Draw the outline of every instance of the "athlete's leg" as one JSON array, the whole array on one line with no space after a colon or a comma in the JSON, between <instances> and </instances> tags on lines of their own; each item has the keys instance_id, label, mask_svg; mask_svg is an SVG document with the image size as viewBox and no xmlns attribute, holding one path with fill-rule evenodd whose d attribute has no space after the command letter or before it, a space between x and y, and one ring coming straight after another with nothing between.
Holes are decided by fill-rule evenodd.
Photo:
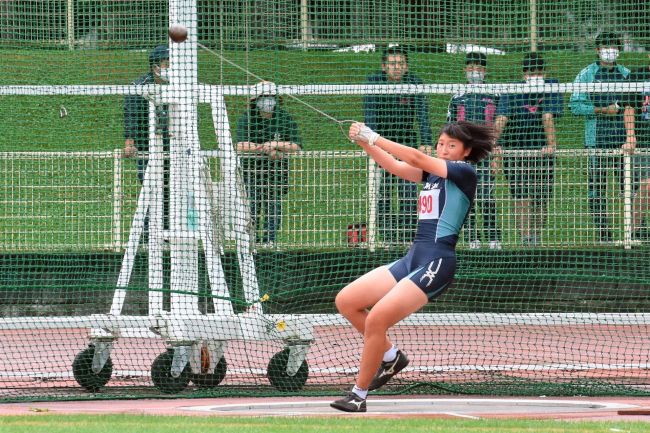
<instances>
[{"instance_id":1,"label":"athlete's leg","mask_svg":"<svg viewBox=\"0 0 650 433\"><path fill-rule=\"evenodd\" d=\"M365 325L368 314L367 309L373 306L389 292L396 285L396 280L389 271L387 266L382 266L371 271L357 279L342 289L336 297L335 301L338 311L362 334L364 334L366 325ZM386 350L390 349L390 345L384 349Z\"/></svg>"},{"instance_id":2,"label":"athlete's leg","mask_svg":"<svg viewBox=\"0 0 650 433\"><path fill-rule=\"evenodd\" d=\"M391 290L376 303L365 319L364 344L359 374L355 384L359 388L367 390L382 360L383 353L390 347L386 347L386 331L403 319L422 308L428 301L427 295L415 283L408 279L403 279Z\"/></svg>"}]
</instances>

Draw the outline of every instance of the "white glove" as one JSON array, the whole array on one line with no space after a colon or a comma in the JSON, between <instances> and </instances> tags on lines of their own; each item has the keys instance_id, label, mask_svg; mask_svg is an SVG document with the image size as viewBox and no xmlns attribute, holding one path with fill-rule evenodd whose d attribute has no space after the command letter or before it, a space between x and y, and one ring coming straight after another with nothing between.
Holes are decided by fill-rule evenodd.
<instances>
[{"instance_id":1,"label":"white glove","mask_svg":"<svg viewBox=\"0 0 650 433\"><path fill-rule=\"evenodd\" d=\"M358 138L362 138L368 142L370 146L374 146L375 145L375 141L380 137L380 135L364 124L359 131L357 135Z\"/></svg>"}]
</instances>

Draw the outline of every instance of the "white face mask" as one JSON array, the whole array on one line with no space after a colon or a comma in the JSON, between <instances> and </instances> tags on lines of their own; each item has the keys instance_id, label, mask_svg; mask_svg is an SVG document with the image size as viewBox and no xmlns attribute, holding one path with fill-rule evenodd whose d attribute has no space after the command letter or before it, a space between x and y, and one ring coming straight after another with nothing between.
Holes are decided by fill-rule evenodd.
<instances>
[{"instance_id":1,"label":"white face mask","mask_svg":"<svg viewBox=\"0 0 650 433\"><path fill-rule=\"evenodd\" d=\"M273 112L277 102L275 98L276 97L261 97L256 100L256 107L257 107L259 111L266 113L271 113Z\"/></svg>"},{"instance_id":2,"label":"white face mask","mask_svg":"<svg viewBox=\"0 0 650 433\"><path fill-rule=\"evenodd\" d=\"M605 63L614 63L617 59L619 55L619 50L615 48L604 48L599 50L599 56L601 60Z\"/></svg>"},{"instance_id":3,"label":"white face mask","mask_svg":"<svg viewBox=\"0 0 650 433\"><path fill-rule=\"evenodd\" d=\"M466 71L466 76L468 83L475 84L480 84L484 82L485 77L485 73L484 73L480 71Z\"/></svg>"},{"instance_id":4,"label":"white face mask","mask_svg":"<svg viewBox=\"0 0 650 433\"><path fill-rule=\"evenodd\" d=\"M170 74L170 72L168 68L163 68L159 67L158 71L158 76L161 80L165 82L169 82Z\"/></svg>"},{"instance_id":5,"label":"white face mask","mask_svg":"<svg viewBox=\"0 0 650 433\"><path fill-rule=\"evenodd\" d=\"M543 85L544 83L544 77L542 76L530 76L526 77L526 84L533 85Z\"/></svg>"}]
</instances>

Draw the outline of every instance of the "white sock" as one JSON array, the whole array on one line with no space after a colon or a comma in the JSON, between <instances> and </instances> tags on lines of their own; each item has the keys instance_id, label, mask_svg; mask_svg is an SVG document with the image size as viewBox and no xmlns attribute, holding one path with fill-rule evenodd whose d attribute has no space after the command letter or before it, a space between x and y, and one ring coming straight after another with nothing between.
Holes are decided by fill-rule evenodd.
<instances>
[{"instance_id":1,"label":"white sock","mask_svg":"<svg viewBox=\"0 0 650 433\"><path fill-rule=\"evenodd\" d=\"M385 352L383 358L383 362L389 362L395 360L397 353L398 349L394 344L390 349Z\"/></svg>"},{"instance_id":2,"label":"white sock","mask_svg":"<svg viewBox=\"0 0 650 433\"><path fill-rule=\"evenodd\" d=\"M363 399L365 399L367 398L368 390L359 388L355 385L354 385L352 389L352 392L356 394L358 396Z\"/></svg>"}]
</instances>

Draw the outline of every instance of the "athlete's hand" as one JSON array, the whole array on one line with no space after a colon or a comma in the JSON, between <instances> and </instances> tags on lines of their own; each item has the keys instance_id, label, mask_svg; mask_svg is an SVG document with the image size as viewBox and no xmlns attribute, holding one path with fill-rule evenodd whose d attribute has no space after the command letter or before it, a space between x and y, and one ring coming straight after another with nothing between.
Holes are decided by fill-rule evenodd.
<instances>
[{"instance_id":1,"label":"athlete's hand","mask_svg":"<svg viewBox=\"0 0 650 433\"><path fill-rule=\"evenodd\" d=\"M360 141L365 142L373 146L375 141L381 136L363 123L353 123L350 127L349 134L349 138L354 141Z\"/></svg>"}]
</instances>

